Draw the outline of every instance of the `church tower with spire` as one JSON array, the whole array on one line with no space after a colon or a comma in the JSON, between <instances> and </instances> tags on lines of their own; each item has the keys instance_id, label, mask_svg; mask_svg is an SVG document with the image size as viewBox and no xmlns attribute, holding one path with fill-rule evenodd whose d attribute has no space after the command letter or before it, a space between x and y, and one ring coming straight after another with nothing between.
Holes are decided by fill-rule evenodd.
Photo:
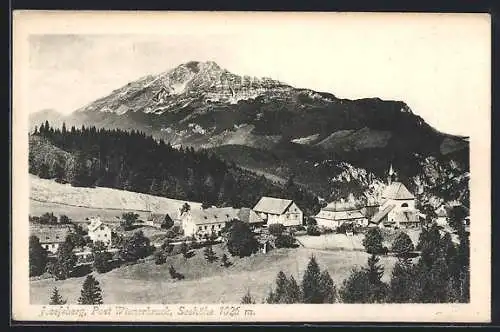
<instances>
[{"instance_id":1,"label":"church tower with spire","mask_svg":"<svg viewBox=\"0 0 500 332\"><path fill-rule=\"evenodd\" d=\"M390 167L388 173L387 181L388 185L391 185L392 183L396 178L396 174L393 168L392 164L391 162Z\"/></svg>"}]
</instances>

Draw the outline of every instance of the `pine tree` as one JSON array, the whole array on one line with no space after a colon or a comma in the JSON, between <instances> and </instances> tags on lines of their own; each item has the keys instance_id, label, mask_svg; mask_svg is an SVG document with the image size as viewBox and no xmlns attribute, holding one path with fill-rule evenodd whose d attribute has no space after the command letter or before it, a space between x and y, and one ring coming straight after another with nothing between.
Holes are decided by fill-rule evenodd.
<instances>
[{"instance_id":1,"label":"pine tree","mask_svg":"<svg viewBox=\"0 0 500 332\"><path fill-rule=\"evenodd\" d=\"M48 255L46 250L41 246L38 237L31 235L29 241L29 273L30 277L33 276L38 276L44 273L47 263L47 257Z\"/></svg>"},{"instance_id":2,"label":"pine tree","mask_svg":"<svg viewBox=\"0 0 500 332\"><path fill-rule=\"evenodd\" d=\"M274 304L278 303L276 295L273 289L270 289L268 295L265 300L265 303L270 304Z\"/></svg>"},{"instance_id":3,"label":"pine tree","mask_svg":"<svg viewBox=\"0 0 500 332\"><path fill-rule=\"evenodd\" d=\"M383 274L383 268L378 264L379 260L377 256L373 255L368 260L368 266L361 269L353 269L349 277L344 281L340 291L340 296L343 302L348 303L380 303L385 301L387 293L387 285L380 280Z\"/></svg>"},{"instance_id":4,"label":"pine tree","mask_svg":"<svg viewBox=\"0 0 500 332\"><path fill-rule=\"evenodd\" d=\"M276 303L288 303L287 293L288 281L286 276L283 271L279 271L277 275L276 282L276 288L274 292L275 296L275 299Z\"/></svg>"},{"instance_id":5,"label":"pine tree","mask_svg":"<svg viewBox=\"0 0 500 332\"><path fill-rule=\"evenodd\" d=\"M97 240L92 247L92 254L94 261L93 266L95 270L99 273L105 273L111 269L110 261L112 257L111 253L107 249L103 242Z\"/></svg>"},{"instance_id":6,"label":"pine tree","mask_svg":"<svg viewBox=\"0 0 500 332\"><path fill-rule=\"evenodd\" d=\"M243 296L241 300L241 304L255 304L255 301L251 295L249 290L247 290L247 293Z\"/></svg>"},{"instance_id":7,"label":"pine tree","mask_svg":"<svg viewBox=\"0 0 500 332\"><path fill-rule=\"evenodd\" d=\"M211 245L210 245L206 247L205 247L204 251L204 255L206 260L211 263L217 260L218 259Z\"/></svg>"},{"instance_id":8,"label":"pine tree","mask_svg":"<svg viewBox=\"0 0 500 332\"><path fill-rule=\"evenodd\" d=\"M73 252L73 245L69 237L68 237L65 242L60 245L56 253L57 257L56 261L52 267L52 271L51 272L54 276L56 280L62 280L67 279L70 275L77 261L76 255Z\"/></svg>"},{"instance_id":9,"label":"pine tree","mask_svg":"<svg viewBox=\"0 0 500 332\"><path fill-rule=\"evenodd\" d=\"M372 285L372 291L370 295L371 297L371 302L379 303L384 301L387 292L387 288L385 284L381 280L384 273L384 268L379 265L379 257L375 255L371 255L368 260L368 266L366 270L369 283Z\"/></svg>"},{"instance_id":10,"label":"pine tree","mask_svg":"<svg viewBox=\"0 0 500 332\"><path fill-rule=\"evenodd\" d=\"M390 302L401 303L410 303L414 301L416 295L414 287L416 282L414 269L413 265L409 259L403 258L405 259L399 259L395 265L392 273L389 290L389 296Z\"/></svg>"},{"instance_id":11,"label":"pine tree","mask_svg":"<svg viewBox=\"0 0 500 332\"><path fill-rule=\"evenodd\" d=\"M54 287L53 290L52 295L51 295L49 304L52 305L62 305L66 304L67 300L63 300L62 296L60 295L58 290L57 287Z\"/></svg>"},{"instance_id":12,"label":"pine tree","mask_svg":"<svg viewBox=\"0 0 500 332\"><path fill-rule=\"evenodd\" d=\"M85 280L82 287L81 295L78 300L78 304L85 305L96 305L103 304L102 293L99 282L91 275L88 275Z\"/></svg>"},{"instance_id":13,"label":"pine tree","mask_svg":"<svg viewBox=\"0 0 500 332\"><path fill-rule=\"evenodd\" d=\"M288 284L286 289L287 303L301 303L302 301L302 292L297 282L293 276L292 274L288 279Z\"/></svg>"},{"instance_id":14,"label":"pine tree","mask_svg":"<svg viewBox=\"0 0 500 332\"><path fill-rule=\"evenodd\" d=\"M320 275L319 288L323 298L323 303L334 303L336 299L336 289L334 283L327 270L323 270Z\"/></svg>"},{"instance_id":15,"label":"pine tree","mask_svg":"<svg viewBox=\"0 0 500 332\"><path fill-rule=\"evenodd\" d=\"M314 256L311 256L309 263L303 277L302 283L302 287L303 299L304 303L323 303L323 296L320 291L319 280L320 282L320 269L318 265Z\"/></svg>"},{"instance_id":16,"label":"pine tree","mask_svg":"<svg viewBox=\"0 0 500 332\"><path fill-rule=\"evenodd\" d=\"M348 278L344 280L340 289L339 293L340 297L344 303L370 303L371 284L368 279L368 274L362 269L353 268Z\"/></svg>"}]
</instances>

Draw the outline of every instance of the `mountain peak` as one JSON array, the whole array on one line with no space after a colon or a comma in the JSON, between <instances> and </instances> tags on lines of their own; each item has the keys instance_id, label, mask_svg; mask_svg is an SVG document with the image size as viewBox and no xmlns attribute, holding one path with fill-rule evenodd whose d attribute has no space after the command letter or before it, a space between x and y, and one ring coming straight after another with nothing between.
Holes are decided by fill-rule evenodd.
<instances>
[{"instance_id":1,"label":"mountain peak","mask_svg":"<svg viewBox=\"0 0 500 332\"><path fill-rule=\"evenodd\" d=\"M188 62L183 64L178 67L182 67L186 68L195 73L197 73L201 71L209 71L214 70L218 71L222 69L216 62L212 61L207 61L203 62L197 61L190 61Z\"/></svg>"}]
</instances>

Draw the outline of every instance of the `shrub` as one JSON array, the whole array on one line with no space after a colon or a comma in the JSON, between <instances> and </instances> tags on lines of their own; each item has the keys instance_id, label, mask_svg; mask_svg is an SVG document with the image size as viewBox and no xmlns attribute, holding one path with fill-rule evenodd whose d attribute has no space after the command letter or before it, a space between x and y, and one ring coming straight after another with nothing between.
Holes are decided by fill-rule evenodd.
<instances>
[{"instance_id":1,"label":"shrub","mask_svg":"<svg viewBox=\"0 0 500 332\"><path fill-rule=\"evenodd\" d=\"M162 252L158 251L159 252L156 252L154 256L155 260L155 264L157 265L161 265L165 263L166 262L166 258Z\"/></svg>"},{"instance_id":2,"label":"shrub","mask_svg":"<svg viewBox=\"0 0 500 332\"><path fill-rule=\"evenodd\" d=\"M246 223L239 221L234 221L231 226L229 236L227 242L227 248L231 255L236 256L242 257L249 256L254 253L258 251L259 247L259 243L256 239L254 234Z\"/></svg>"},{"instance_id":3,"label":"shrub","mask_svg":"<svg viewBox=\"0 0 500 332\"><path fill-rule=\"evenodd\" d=\"M398 235L395 239L392 245L392 251L399 255L409 254L408 253L414 250L414 245L410 238L406 233L402 232L398 234Z\"/></svg>"},{"instance_id":4,"label":"shrub","mask_svg":"<svg viewBox=\"0 0 500 332\"><path fill-rule=\"evenodd\" d=\"M284 234L279 236L278 236L275 241L275 244L277 248L291 248L295 247L296 243L296 241L294 237L288 234Z\"/></svg>"},{"instance_id":5,"label":"shrub","mask_svg":"<svg viewBox=\"0 0 500 332\"><path fill-rule=\"evenodd\" d=\"M146 237L144 235L142 231L136 231L132 236L128 238L124 241L120 249L120 258L124 261L135 261L142 258L146 257L154 251L154 247L150 245L150 240Z\"/></svg>"},{"instance_id":6,"label":"shrub","mask_svg":"<svg viewBox=\"0 0 500 332\"><path fill-rule=\"evenodd\" d=\"M306 217L306 225L308 226L312 226L310 225L316 226L317 224L317 222L315 218L311 217Z\"/></svg>"},{"instance_id":7,"label":"shrub","mask_svg":"<svg viewBox=\"0 0 500 332\"><path fill-rule=\"evenodd\" d=\"M280 224L272 224L268 226L268 230L270 234L276 237L278 237L284 233L286 229L284 225Z\"/></svg>"},{"instance_id":8,"label":"shrub","mask_svg":"<svg viewBox=\"0 0 500 332\"><path fill-rule=\"evenodd\" d=\"M228 260L228 256L225 254L224 253L221 259L221 266L228 267L233 264Z\"/></svg>"},{"instance_id":9,"label":"shrub","mask_svg":"<svg viewBox=\"0 0 500 332\"><path fill-rule=\"evenodd\" d=\"M321 235L321 233L318 227L314 225L309 225L307 228L307 233L308 235L317 236Z\"/></svg>"},{"instance_id":10,"label":"shrub","mask_svg":"<svg viewBox=\"0 0 500 332\"><path fill-rule=\"evenodd\" d=\"M175 268L171 265L170 265L169 269L169 273L172 279L181 280L185 278L182 274L177 272Z\"/></svg>"},{"instance_id":11,"label":"shrub","mask_svg":"<svg viewBox=\"0 0 500 332\"><path fill-rule=\"evenodd\" d=\"M364 239L363 239L362 243L368 253L373 254L380 254L384 252L384 248L382 245L382 240L383 240L381 232L379 228L377 227L372 227L374 228L370 228L366 234Z\"/></svg>"}]
</instances>

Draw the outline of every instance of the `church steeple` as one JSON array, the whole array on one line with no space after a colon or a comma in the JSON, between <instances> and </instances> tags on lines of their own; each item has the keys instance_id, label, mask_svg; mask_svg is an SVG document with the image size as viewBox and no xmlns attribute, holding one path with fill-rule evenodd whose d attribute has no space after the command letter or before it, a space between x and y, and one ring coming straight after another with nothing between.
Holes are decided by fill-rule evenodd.
<instances>
[{"instance_id":1,"label":"church steeple","mask_svg":"<svg viewBox=\"0 0 500 332\"><path fill-rule=\"evenodd\" d=\"M392 163L391 162L390 167L388 173L387 182L388 180L388 185L391 185L393 178L395 174L395 173L393 169Z\"/></svg>"}]
</instances>

